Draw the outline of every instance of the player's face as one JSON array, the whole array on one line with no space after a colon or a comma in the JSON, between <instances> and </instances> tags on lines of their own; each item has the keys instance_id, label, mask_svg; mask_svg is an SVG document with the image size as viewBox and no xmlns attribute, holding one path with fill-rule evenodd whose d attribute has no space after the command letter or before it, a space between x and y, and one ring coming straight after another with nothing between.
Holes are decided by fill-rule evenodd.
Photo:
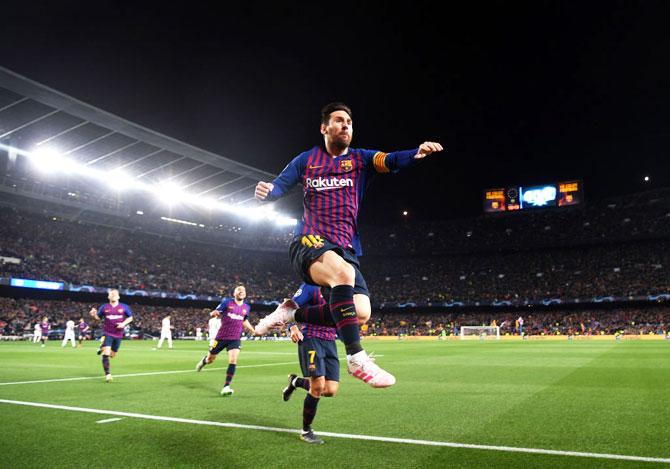
<instances>
[{"instance_id":1,"label":"player's face","mask_svg":"<svg viewBox=\"0 0 670 469\"><path fill-rule=\"evenodd\" d=\"M108 298L110 302L115 302L119 301L120 297L119 292L116 290L111 290L108 294Z\"/></svg>"},{"instance_id":2,"label":"player's face","mask_svg":"<svg viewBox=\"0 0 670 469\"><path fill-rule=\"evenodd\" d=\"M351 143L353 136L353 127L351 118L345 111L339 110L330 114L330 118L327 124L321 124L321 132L324 136L327 142L339 148L347 148Z\"/></svg>"},{"instance_id":3,"label":"player's face","mask_svg":"<svg viewBox=\"0 0 670 469\"><path fill-rule=\"evenodd\" d=\"M234 294L234 296L236 300L242 300L246 298L246 291L245 287L239 286L235 289Z\"/></svg>"}]
</instances>

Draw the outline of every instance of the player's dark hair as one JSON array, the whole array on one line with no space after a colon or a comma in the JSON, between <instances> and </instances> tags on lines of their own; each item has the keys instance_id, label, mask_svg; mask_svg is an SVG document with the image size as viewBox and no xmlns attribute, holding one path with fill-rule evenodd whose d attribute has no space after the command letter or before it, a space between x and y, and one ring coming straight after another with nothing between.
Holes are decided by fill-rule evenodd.
<instances>
[{"instance_id":1,"label":"player's dark hair","mask_svg":"<svg viewBox=\"0 0 670 469\"><path fill-rule=\"evenodd\" d=\"M330 116L333 112L341 110L346 112L349 116L349 117L353 118L352 112L350 107L343 103L339 102L334 102L326 105L322 108L321 113L321 121L323 125L328 124Z\"/></svg>"}]
</instances>

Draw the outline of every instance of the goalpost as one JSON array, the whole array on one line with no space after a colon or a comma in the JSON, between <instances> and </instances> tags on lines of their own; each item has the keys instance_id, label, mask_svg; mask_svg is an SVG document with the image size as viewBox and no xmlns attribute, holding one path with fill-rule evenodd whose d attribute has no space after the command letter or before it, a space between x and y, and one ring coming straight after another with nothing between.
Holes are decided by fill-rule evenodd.
<instances>
[{"instance_id":1,"label":"goalpost","mask_svg":"<svg viewBox=\"0 0 670 469\"><path fill-rule=\"evenodd\" d=\"M460 340L467 339L477 338L481 340L492 339L500 340L500 326L461 326L460 331Z\"/></svg>"}]
</instances>

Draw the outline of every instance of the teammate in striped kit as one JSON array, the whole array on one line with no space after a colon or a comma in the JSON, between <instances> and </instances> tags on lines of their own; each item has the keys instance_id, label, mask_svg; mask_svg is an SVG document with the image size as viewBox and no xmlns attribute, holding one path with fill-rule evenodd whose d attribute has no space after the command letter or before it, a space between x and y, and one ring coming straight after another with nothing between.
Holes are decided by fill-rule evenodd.
<instances>
[{"instance_id":1,"label":"teammate in striped kit","mask_svg":"<svg viewBox=\"0 0 670 469\"><path fill-rule=\"evenodd\" d=\"M311 427L317 411L317 407L321 397L335 397L339 387L339 361L336 344L337 332L334 327L305 324L300 328L292 324L289 329L289 335L292 341L298 344L299 360L303 379L294 374L289 374L287 387L282 392L284 401L288 401L296 388L303 388L308 392L303 404L303 430L300 436L301 440L311 444L322 444L323 440L315 436ZM292 298L300 307L311 306L327 305L322 295L319 287L303 283Z\"/></svg>"},{"instance_id":2,"label":"teammate in striped kit","mask_svg":"<svg viewBox=\"0 0 670 469\"><path fill-rule=\"evenodd\" d=\"M83 341L87 339L87 336L90 329L89 325L85 322L83 318L80 318L78 326L79 331L78 340L78 346L79 348L83 347Z\"/></svg>"},{"instance_id":3,"label":"teammate in striped kit","mask_svg":"<svg viewBox=\"0 0 670 469\"><path fill-rule=\"evenodd\" d=\"M47 316L45 316L40 324L41 335L40 338L41 343L41 347L45 347L46 341L48 341L48 337L50 330L50 324Z\"/></svg>"},{"instance_id":4,"label":"teammate in striped kit","mask_svg":"<svg viewBox=\"0 0 670 469\"><path fill-rule=\"evenodd\" d=\"M134 320L130 307L126 304L119 302L120 298L118 289L111 289L108 294L109 303L103 304L97 311L94 307L88 312L93 319L98 319L103 320L103 336L100 353L102 353L102 363L106 381L111 383L113 379L110 370L110 359L115 357L120 347L124 334L124 328Z\"/></svg>"},{"instance_id":5,"label":"teammate in striped kit","mask_svg":"<svg viewBox=\"0 0 670 469\"><path fill-rule=\"evenodd\" d=\"M320 130L324 138L324 145L315 147L295 157L273 182L258 182L255 192L256 199L272 201L284 196L297 184L303 185L304 212L301 222L297 224L289 251L293 267L306 283L331 288L328 307L316 306L298 309L294 301L287 300L255 327L260 336L277 325L294 321L336 327L346 348L348 373L374 387L387 387L395 384L395 377L382 369L369 357L360 344L359 323L366 323L371 313L368 288L361 272L358 258L362 253L357 231L357 215L364 191L371 177L376 173L393 173L411 166L428 155L444 150L438 142L425 142L414 149L389 153L377 151L350 148L353 132L351 108L341 103L330 103L323 108Z\"/></svg>"},{"instance_id":6,"label":"teammate in striped kit","mask_svg":"<svg viewBox=\"0 0 670 469\"><path fill-rule=\"evenodd\" d=\"M228 364L225 383L221 392L221 396L231 396L234 391L229 387L235 373L237 361L241 346L240 339L244 328L254 335L255 329L249 322L248 317L250 310L249 304L245 303L246 293L245 287L240 285L235 288L232 299L223 298L218 307L209 314L213 317L221 317L221 324L217 332L215 340L210 345L209 353L199 361L195 368L199 373L206 365L214 362L218 354L225 348L228 352Z\"/></svg>"}]
</instances>

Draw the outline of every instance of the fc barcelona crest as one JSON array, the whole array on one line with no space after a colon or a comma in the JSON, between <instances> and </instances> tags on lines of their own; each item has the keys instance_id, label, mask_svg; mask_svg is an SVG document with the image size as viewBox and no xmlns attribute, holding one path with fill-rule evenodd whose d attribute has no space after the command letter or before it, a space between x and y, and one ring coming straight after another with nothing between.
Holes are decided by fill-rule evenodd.
<instances>
[{"instance_id":1,"label":"fc barcelona crest","mask_svg":"<svg viewBox=\"0 0 670 469\"><path fill-rule=\"evenodd\" d=\"M352 170L353 168L353 164L352 160L342 160L340 163L340 169L344 171L344 172L348 172Z\"/></svg>"}]
</instances>

